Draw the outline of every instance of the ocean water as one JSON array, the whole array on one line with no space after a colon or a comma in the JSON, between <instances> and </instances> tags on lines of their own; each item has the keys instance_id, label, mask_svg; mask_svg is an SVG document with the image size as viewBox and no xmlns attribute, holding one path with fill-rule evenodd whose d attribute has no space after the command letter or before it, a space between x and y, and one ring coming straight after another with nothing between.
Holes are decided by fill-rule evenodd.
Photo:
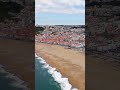
<instances>
[{"instance_id":1,"label":"ocean water","mask_svg":"<svg viewBox=\"0 0 120 90\"><path fill-rule=\"evenodd\" d=\"M26 85L24 85L24 81L23 81L13 74L10 73L4 70L2 66L0 64L0 90L28 90L28 89Z\"/></svg>"},{"instance_id":2,"label":"ocean water","mask_svg":"<svg viewBox=\"0 0 120 90\"><path fill-rule=\"evenodd\" d=\"M39 62L39 61L36 57L35 62L35 90L61 90L61 88L59 84L55 81L54 82L54 78L48 73L48 69L47 68L43 68L43 64Z\"/></svg>"},{"instance_id":3,"label":"ocean water","mask_svg":"<svg viewBox=\"0 0 120 90\"><path fill-rule=\"evenodd\" d=\"M73 87L69 82L68 78L63 77L60 72L56 71L56 68L51 67L50 65L45 62L45 60L40 57L38 57L35 53L35 90L78 90L77 88L73 88Z\"/></svg>"}]
</instances>

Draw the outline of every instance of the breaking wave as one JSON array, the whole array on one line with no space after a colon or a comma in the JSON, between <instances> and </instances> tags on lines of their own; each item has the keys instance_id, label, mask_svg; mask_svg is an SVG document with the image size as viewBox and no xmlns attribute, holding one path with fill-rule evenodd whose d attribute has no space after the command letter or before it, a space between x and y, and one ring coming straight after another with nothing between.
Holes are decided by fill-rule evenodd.
<instances>
[{"instance_id":1,"label":"breaking wave","mask_svg":"<svg viewBox=\"0 0 120 90\"><path fill-rule=\"evenodd\" d=\"M50 66L50 65L45 62L45 60L35 54L35 57L40 60L38 61L43 64L43 68L47 68L48 69L48 73L51 74L55 81L59 83L62 90L79 90L77 88L73 88L71 84L69 82L68 78L64 78L61 74L61 73L55 70L57 69Z\"/></svg>"}]
</instances>

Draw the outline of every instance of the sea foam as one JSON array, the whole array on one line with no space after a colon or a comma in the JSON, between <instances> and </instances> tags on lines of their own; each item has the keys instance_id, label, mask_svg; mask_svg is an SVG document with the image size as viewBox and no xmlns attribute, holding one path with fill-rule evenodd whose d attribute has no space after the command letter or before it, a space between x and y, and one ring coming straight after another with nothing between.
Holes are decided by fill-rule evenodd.
<instances>
[{"instance_id":1,"label":"sea foam","mask_svg":"<svg viewBox=\"0 0 120 90\"><path fill-rule=\"evenodd\" d=\"M40 60L39 62L43 64L43 68L47 68L48 69L48 73L51 74L55 81L59 83L62 90L79 90L77 88L73 88L71 84L69 82L68 78L63 78L63 77L60 72L56 71L56 68L51 67L50 65L45 62L45 60L35 54L35 57Z\"/></svg>"}]
</instances>

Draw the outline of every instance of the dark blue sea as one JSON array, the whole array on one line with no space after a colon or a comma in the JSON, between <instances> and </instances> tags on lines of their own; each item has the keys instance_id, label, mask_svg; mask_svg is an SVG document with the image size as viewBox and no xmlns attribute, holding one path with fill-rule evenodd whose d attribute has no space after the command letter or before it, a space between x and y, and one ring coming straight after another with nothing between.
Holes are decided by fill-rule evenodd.
<instances>
[{"instance_id":1,"label":"dark blue sea","mask_svg":"<svg viewBox=\"0 0 120 90\"><path fill-rule=\"evenodd\" d=\"M48 69L47 68L43 68L43 64L39 62L40 60L39 61L36 57L35 60L35 90L61 90L61 87L60 86L54 79L51 75L51 74L48 73Z\"/></svg>"}]
</instances>

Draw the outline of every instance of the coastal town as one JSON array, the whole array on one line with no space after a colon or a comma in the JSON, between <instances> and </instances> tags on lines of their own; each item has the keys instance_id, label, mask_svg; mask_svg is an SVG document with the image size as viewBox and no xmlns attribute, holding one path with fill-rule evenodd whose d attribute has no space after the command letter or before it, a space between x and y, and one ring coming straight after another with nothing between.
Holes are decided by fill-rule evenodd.
<instances>
[{"instance_id":1,"label":"coastal town","mask_svg":"<svg viewBox=\"0 0 120 90\"><path fill-rule=\"evenodd\" d=\"M67 79L68 77L69 82L72 86L71 88L67 90L73 90L75 89L71 89L74 88L76 89L74 90L85 90L85 25L36 25L35 30L35 53L47 62L47 63L53 67L55 67L57 71L61 73L63 75L62 78L66 77ZM62 88L68 87L65 85L64 84ZM68 89L64 89L66 90Z\"/></svg>"},{"instance_id":2,"label":"coastal town","mask_svg":"<svg viewBox=\"0 0 120 90\"><path fill-rule=\"evenodd\" d=\"M53 26L37 26L36 29L37 27L39 31L39 27L42 27L43 29L44 30L35 36L35 40L42 43L54 44L55 45L67 46L69 48L77 48L79 50L80 48L84 49L85 47L85 28L83 24L83 26L81 25L57 25Z\"/></svg>"}]
</instances>

